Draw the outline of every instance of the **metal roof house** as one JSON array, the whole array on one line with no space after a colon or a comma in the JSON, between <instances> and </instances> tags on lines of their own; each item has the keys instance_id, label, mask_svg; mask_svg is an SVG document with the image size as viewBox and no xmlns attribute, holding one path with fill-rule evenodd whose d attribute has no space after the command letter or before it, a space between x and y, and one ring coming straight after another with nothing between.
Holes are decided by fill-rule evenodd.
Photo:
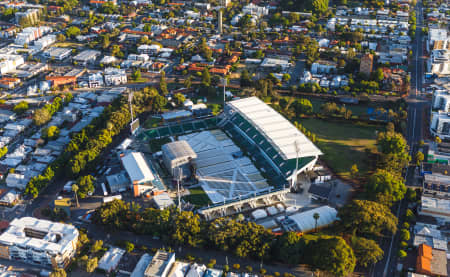
<instances>
[{"instance_id":1,"label":"metal roof house","mask_svg":"<svg viewBox=\"0 0 450 277\"><path fill-rule=\"evenodd\" d=\"M274 172L270 173L272 175L277 175L283 179L295 184L298 173L302 172L308 169L312 169L318 158L322 153L310 140L285 118L268 105L256 97L250 97L228 102L225 107L225 120L221 122L224 130L237 141L245 143L244 148L255 156L262 156L271 166Z\"/></svg>"}]
</instances>

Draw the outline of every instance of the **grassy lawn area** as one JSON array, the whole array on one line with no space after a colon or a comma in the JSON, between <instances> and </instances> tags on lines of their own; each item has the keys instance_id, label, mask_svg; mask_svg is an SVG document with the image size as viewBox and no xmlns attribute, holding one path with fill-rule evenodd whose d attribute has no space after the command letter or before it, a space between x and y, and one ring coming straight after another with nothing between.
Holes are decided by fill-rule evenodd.
<instances>
[{"instance_id":1,"label":"grassy lawn area","mask_svg":"<svg viewBox=\"0 0 450 277\"><path fill-rule=\"evenodd\" d=\"M346 105L346 108L351 110L353 115L361 116L365 116L367 115L367 111L369 107L366 105L359 104L357 105ZM331 102L323 99L313 98L303 97L310 100L312 105L313 105L313 110L315 113L319 113L321 109L320 110L321 105L327 102ZM342 106L343 104L338 102L338 106Z\"/></svg>"},{"instance_id":2,"label":"grassy lawn area","mask_svg":"<svg viewBox=\"0 0 450 277\"><path fill-rule=\"evenodd\" d=\"M70 42L66 41L68 42L57 42L51 46L55 47L72 48L74 48L83 47L84 45L80 43Z\"/></svg>"},{"instance_id":3,"label":"grassy lawn area","mask_svg":"<svg viewBox=\"0 0 450 277\"><path fill-rule=\"evenodd\" d=\"M212 204L212 202L211 201L205 192L201 187L194 187L196 188L191 188L189 189L190 193L190 195L183 196L183 200L184 200L191 203L198 207L207 206L205 205Z\"/></svg>"},{"instance_id":4,"label":"grassy lawn area","mask_svg":"<svg viewBox=\"0 0 450 277\"><path fill-rule=\"evenodd\" d=\"M164 137L166 138L154 139L150 140L149 143L150 148L151 152L157 152L161 150L162 145L166 144L167 143L171 142L170 138L168 137Z\"/></svg>"},{"instance_id":5,"label":"grassy lawn area","mask_svg":"<svg viewBox=\"0 0 450 277\"><path fill-rule=\"evenodd\" d=\"M373 149L376 147L376 127L370 126L357 125L352 123L332 122L319 119L303 119L300 123L308 130L316 134L318 140L318 146L324 154L321 158L330 166L335 173L342 177L350 177L350 169L353 164L357 164L360 174L365 174L371 170L365 151L366 148Z\"/></svg>"},{"instance_id":6,"label":"grassy lawn area","mask_svg":"<svg viewBox=\"0 0 450 277\"><path fill-rule=\"evenodd\" d=\"M147 119L144 123L144 128L149 129L153 128L158 127L158 125L161 121L161 119L159 118L151 117Z\"/></svg>"}]
</instances>

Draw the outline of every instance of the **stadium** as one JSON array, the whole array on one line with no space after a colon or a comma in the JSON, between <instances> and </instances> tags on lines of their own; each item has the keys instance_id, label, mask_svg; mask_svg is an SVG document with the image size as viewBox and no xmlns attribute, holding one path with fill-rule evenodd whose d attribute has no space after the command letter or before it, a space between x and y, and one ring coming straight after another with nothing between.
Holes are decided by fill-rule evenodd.
<instances>
[{"instance_id":1,"label":"stadium","mask_svg":"<svg viewBox=\"0 0 450 277\"><path fill-rule=\"evenodd\" d=\"M255 198L278 190L287 189L296 182L297 175L302 172L312 169L322 153L312 142L284 117L256 97L250 97L227 102L223 113L213 118L182 122L144 131L138 137L147 140L171 136L178 140L188 142L182 144L184 149L177 147L163 147L163 157L165 149L171 149L164 159L167 164L171 163L168 159L173 156L179 159L187 152L195 158L183 159L189 162L189 167L200 185L209 197L214 206L218 206L233 202ZM173 153L174 149L181 149L179 154Z\"/></svg>"}]
</instances>

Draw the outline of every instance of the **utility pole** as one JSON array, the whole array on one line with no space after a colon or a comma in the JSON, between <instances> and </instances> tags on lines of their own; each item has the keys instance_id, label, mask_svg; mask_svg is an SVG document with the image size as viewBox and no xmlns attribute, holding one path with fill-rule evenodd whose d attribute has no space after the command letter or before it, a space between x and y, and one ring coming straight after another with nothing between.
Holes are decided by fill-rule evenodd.
<instances>
[{"instance_id":1,"label":"utility pole","mask_svg":"<svg viewBox=\"0 0 450 277\"><path fill-rule=\"evenodd\" d=\"M180 167L176 168L178 169L177 176L177 190L178 206L179 212L181 212L181 202L180 187L180 183L182 176L182 168Z\"/></svg>"},{"instance_id":2,"label":"utility pole","mask_svg":"<svg viewBox=\"0 0 450 277\"><path fill-rule=\"evenodd\" d=\"M128 97L129 105L131 120L131 124L134 120L132 107L133 93L133 92L129 92Z\"/></svg>"}]
</instances>

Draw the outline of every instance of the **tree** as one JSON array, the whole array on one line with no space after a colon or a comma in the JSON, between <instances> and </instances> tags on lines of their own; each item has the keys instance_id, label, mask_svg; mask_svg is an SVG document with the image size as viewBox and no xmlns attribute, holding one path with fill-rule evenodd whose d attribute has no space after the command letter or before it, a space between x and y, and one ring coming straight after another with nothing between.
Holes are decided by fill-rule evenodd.
<instances>
[{"instance_id":1,"label":"tree","mask_svg":"<svg viewBox=\"0 0 450 277\"><path fill-rule=\"evenodd\" d=\"M438 136L435 137L435 142L438 144L442 143L442 141L440 137Z\"/></svg>"},{"instance_id":2,"label":"tree","mask_svg":"<svg viewBox=\"0 0 450 277\"><path fill-rule=\"evenodd\" d=\"M48 127L43 129L41 133L41 138L47 140L54 140L58 138L60 130L59 129L57 126L50 126Z\"/></svg>"},{"instance_id":3,"label":"tree","mask_svg":"<svg viewBox=\"0 0 450 277\"><path fill-rule=\"evenodd\" d=\"M66 40L66 36L63 34L61 33L57 35L57 38L56 36L57 41L62 42Z\"/></svg>"},{"instance_id":4,"label":"tree","mask_svg":"<svg viewBox=\"0 0 450 277\"><path fill-rule=\"evenodd\" d=\"M404 241L409 241L410 239L410 232L406 229L401 229L400 232L400 239Z\"/></svg>"},{"instance_id":5,"label":"tree","mask_svg":"<svg viewBox=\"0 0 450 277\"><path fill-rule=\"evenodd\" d=\"M79 28L75 26L70 26L66 31L66 36L70 38L73 38L81 34L81 32Z\"/></svg>"},{"instance_id":6,"label":"tree","mask_svg":"<svg viewBox=\"0 0 450 277\"><path fill-rule=\"evenodd\" d=\"M78 194L79 188L77 184L73 184L72 186L72 190L74 193L76 201L76 207L79 207L78 196Z\"/></svg>"},{"instance_id":7,"label":"tree","mask_svg":"<svg viewBox=\"0 0 450 277\"><path fill-rule=\"evenodd\" d=\"M327 0L313 0L312 3L312 5L315 11L319 13L325 13L328 9L329 1Z\"/></svg>"},{"instance_id":8,"label":"tree","mask_svg":"<svg viewBox=\"0 0 450 277\"><path fill-rule=\"evenodd\" d=\"M384 252L374 240L372 240L360 237L353 236L351 239L351 245L357 260L357 261L361 266L366 267L375 264L383 258Z\"/></svg>"},{"instance_id":9,"label":"tree","mask_svg":"<svg viewBox=\"0 0 450 277\"><path fill-rule=\"evenodd\" d=\"M394 216L388 207L382 204L373 201L365 200L355 200L340 209L338 213L338 217L341 218L341 225L350 233L354 232L361 235L379 235L384 231L394 234L397 230L398 219Z\"/></svg>"},{"instance_id":10,"label":"tree","mask_svg":"<svg viewBox=\"0 0 450 277\"><path fill-rule=\"evenodd\" d=\"M247 69L244 69L241 74L240 79L240 83L242 87L246 87L250 86L252 82Z\"/></svg>"},{"instance_id":11,"label":"tree","mask_svg":"<svg viewBox=\"0 0 450 277\"><path fill-rule=\"evenodd\" d=\"M368 181L365 185L365 189L368 194L373 198L380 194L386 196L388 200L395 202L403 199L404 195L406 191L406 187L402 177L398 175L395 175L388 171L383 169L379 169L371 176L370 176Z\"/></svg>"},{"instance_id":12,"label":"tree","mask_svg":"<svg viewBox=\"0 0 450 277\"><path fill-rule=\"evenodd\" d=\"M8 153L8 149L7 146L4 146L0 148L0 158L1 158Z\"/></svg>"},{"instance_id":13,"label":"tree","mask_svg":"<svg viewBox=\"0 0 450 277\"><path fill-rule=\"evenodd\" d=\"M375 72L374 70L374 80L378 82L379 82L383 81L384 77L384 73L382 68L378 68Z\"/></svg>"},{"instance_id":14,"label":"tree","mask_svg":"<svg viewBox=\"0 0 450 277\"><path fill-rule=\"evenodd\" d=\"M399 258L404 258L408 255L407 254L404 250L399 250L397 255L398 255Z\"/></svg>"},{"instance_id":15,"label":"tree","mask_svg":"<svg viewBox=\"0 0 450 277\"><path fill-rule=\"evenodd\" d=\"M51 115L48 110L49 109L39 109L34 111L32 119L33 119L33 123L37 126L40 126L46 123L51 120Z\"/></svg>"},{"instance_id":16,"label":"tree","mask_svg":"<svg viewBox=\"0 0 450 277\"><path fill-rule=\"evenodd\" d=\"M418 151L415 155L415 161L417 166L420 166L421 163L424 159L424 154L422 152Z\"/></svg>"},{"instance_id":17,"label":"tree","mask_svg":"<svg viewBox=\"0 0 450 277\"><path fill-rule=\"evenodd\" d=\"M182 103L184 103L186 99L184 95L180 93L176 93L173 97L174 100L177 106L180 106L184 104Z\"/></svg>"},{"instance_id":18,"label":"tree","mask_svg":"<svg viewBox=\"0 0 450 277\"><path fill-rule=\"evenodd\" d=\"M90 259L87 261L86 267L86 271L89 273L92 273L98 266L98 259L99 258L95 257Z\"/></svg>"},{"instance_id":19,"label":"tree","mask_svg":"<svg viewBox=\"0 0 450 277\"><path fill-rule=\"evenodd\" d=\"M312 251L304 258L315 268L327 271L336 276L342 277L347 276L354 270L356 263L356 259L352 249L341 237L333 236L320 236L314 241L309 243L307 248Z\"/></svg>"},{"instance_id":20,"label":"tree","mask_svg":"<svg viewBox=\"0 0 450 277\"><path fill-rule=\"evenodd\" d=\"M290 74L286 73L284 75L283 73L282 80L284 82L288 82L291 78Z\"/></svg>"},{"instance_id":21,"label":"tree","mask_svg":"<svg viewBox=\"0 0 450 277\"><path fill-rule=\"evenodd\" d=\"M192 80L191 76L190 76L186 78L183 85L185 85L183 86L189 89L192 85Z\"/></svg>"},{"instance_id":22,"label":"tree","mask_svg":"<svg viewBox=\"0 0 450 277\"><path fill-rule=\"evenodd\" d=\"M163 95L167 95L168 93L167 85L165 77L165 73L163 70L161 73L161 76L159 84L161 92Z\"/></svg>"},{"instance_id":23,"label":"tree","mask_svg":"<svg viewBox=\"0 0 450 277\"><path fill-rule=\"evenodd\" d=\"M167 103L167 99L164 96L158 95L153 98L153 102L152 107L154 111L159 112L165 107Z\"/></svg>"},{"instance_id":24,"label":"tree","mask_svg":"<svg viewBox=\"0 0 450 277\"><path fill-rule=\"evenodd\" d=\"M90 250L92 254L93 253L96 253L102 249L103 247L103 241L101 240L96 240L93 245L92 245Z\"/></svg>"},{"instance_id":25,"label":"tree","mask_svg":"<svg viewBox=\"0 0 450 277\"><path fill-rule=\"evenodd\" d=\"M28 102L24 101L19 102L17 105L14 106L13 110L15 113L20 115L21 114L25 113L28 109L29 107Z\"/></svg>"},{"instance_id":26,"label":"tree","mask_svg":"<svg viewBox=\"0 0 450 277\"><path fill-rule=\"evenodd\" d=\"M123 58L124 57L124 53L121 50L119 45L114 44L114 45L112 46L111 55L119 58Z\"/></svg>"},{"instance_id":27,"label":"tree","mask_svg":"<svg viewBox=\"0 0 450 277\"><path fill-rule=\"evenodd\" d=\"M133 80L137 81L141 79L141 73L139 69L135 70L132 74L132 76Z\"/></svg>"},{"instance_id":28,"label":"tree","mask_svg":"<svg viewBox=\"0 0 450 277\"><path fill-rule=\"evenodd\" d=\"M67 275L66 271L65 270L61 268L57 268L56 270L51 273L50 273L49 277L66 277Z\"/></svg>"},{"instance_id":29,"label":"tree","mask_svg":"<svg viewBox=\"0 0 450 277\"><path fill-rule=\"evenodd\" d=\"M88 194L88 193L92 193L94 190L94 182L95 178L91 175L81 176L77 181L78 187L79 187L78 191L78 195L81 199L85 198Z\"/></svg>"},{"instance_id":30,"label":"tree","mask_svg":"<svg viewBox=\"0 0 450 277\"><path fill-rule=\"evenodd\" d=\"M315 232L317 232L317 224L320 217L320 214L319 213L315 213L314 212L313 217L315 221Z\"/></svg>"},{"instance_id":31,"label":"tree","mask_svg":"<svg viewBox=\"0 0 450 277\"><path fill-rule=\"evenodd\" d=\"M211 83L211 79L210 74L208 68L205 67L205 68L202 73L202 82L201 82L205 87L209 87Z\"/></svg>"},{"instance_id":32,"label":"tree","mask_svg":"<svg viewBox=\"0 0 450 277\"><path fill-rule=\"evenodd\" d=\"M357 164L353 164L350 169L350 173L353 178L355 178L359 172L359 170L357 166Z\"/></svg>"}]
</instances>

